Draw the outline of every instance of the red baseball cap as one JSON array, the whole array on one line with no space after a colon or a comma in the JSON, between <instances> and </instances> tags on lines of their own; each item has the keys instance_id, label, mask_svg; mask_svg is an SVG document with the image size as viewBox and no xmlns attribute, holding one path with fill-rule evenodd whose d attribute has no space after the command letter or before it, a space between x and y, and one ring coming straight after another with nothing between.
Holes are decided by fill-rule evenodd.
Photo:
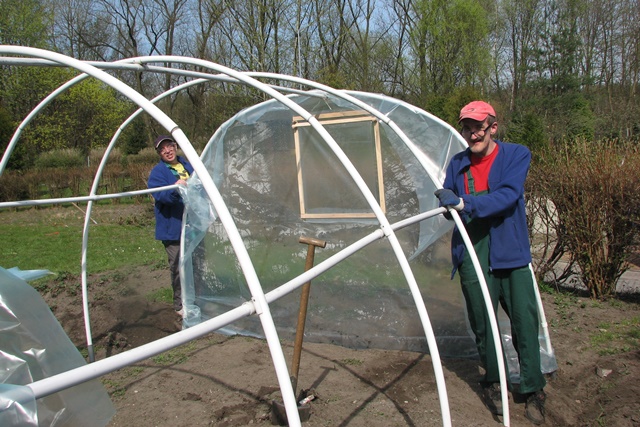
<instances>
[{"instance_id":1,"label":"red baseball cap","mask_svg":"<svg viewBox=\"0 0 640 427\"><path fill-rule=\"evenodd\" d=\"M481 122L485 120L488 115L496 117L495 111L491 105L483 101L472 101L461 109L458 123L464 119L470 119Z\"/></svg>"}]
</instances>

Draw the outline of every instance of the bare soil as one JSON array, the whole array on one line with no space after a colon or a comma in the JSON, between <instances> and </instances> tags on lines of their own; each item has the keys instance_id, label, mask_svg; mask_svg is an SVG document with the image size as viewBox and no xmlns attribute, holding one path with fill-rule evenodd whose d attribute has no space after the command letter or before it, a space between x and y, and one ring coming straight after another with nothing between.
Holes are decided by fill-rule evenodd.
<instances>
[{"instance_id":1,"label":"bare soil","mask_svg":"<svg viewBox=\"0 0 640 427\"><path fill-rule=\"evenodd\" d=\"M272 400L282 401L268 347L264 341L245 337L230 337L214 333L164 354L112 373L102 378L118 411L109 426L226 426L271 425ZM559 368L548 380L546 412L548 426L640 426L640 359L638 322L640 307L636 301L615 300L596 302L577 294L542 293ZM304 343L298 386L300 394L313 394L316 398L310 404L310 417L303 426L442 426L439 399L430 356L422 353L379 350L354 350L331 345ZM169 270L145 266L90 276L91 313L96 358L101 359L176 332L181 326L170 304L149 301L149 295L168 284ZM491 415L482 403L478 381L480 374L477 360L446 358L443 362L452 421L454 426L498 426L503 419ZM43 295L71 339L79 347L85 347L83 319L79 295L64 293ZM533 425L524 417L524 404L517 395L510 395L511 426ZM291 361L292 343L284 342L285 356Z\"/></svg>"}]
</instances>

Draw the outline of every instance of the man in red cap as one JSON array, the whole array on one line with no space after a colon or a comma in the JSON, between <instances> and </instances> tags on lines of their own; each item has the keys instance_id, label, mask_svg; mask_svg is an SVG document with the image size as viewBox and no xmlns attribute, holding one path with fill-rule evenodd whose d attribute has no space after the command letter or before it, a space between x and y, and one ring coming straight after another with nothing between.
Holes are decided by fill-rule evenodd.
<instances>
[{"instance_id":1,"label":"man in red cap","mask_svg":"<svg viewBox=\"0 0 640 427\"><path fill-rule=\"evenodd\" d=\"M530 151L524 146L500 141L493 138L499 128L492 105L482 101L474 101L461 108L459 119L462 135L468 144L468 149L454 156L448 166L443 188L435 192L442 205L459 211L480 262L495 312L500 304L510 318L513 343L519 357L520 373L519 393L526 396L525 416L536 425L544 423L545 379L541 371L537 305L532 272L529 266L531 257L524 198L524 185L531 161ZM498 365L491 328L478 278L457 227L452 238L452 279L458 270L471 327L475 335L478 350L485 375L481 382L485 403L494 414L502 415Z\"/></svg>"},{"instance_id":2,"label":"man in red cap","mask_svg":"<svg viewBox=\"0 0 640 427\"><path fill-rule=\"evenodd\" d=\"M176 188L153 193L156 224L155 234L156 240L161 240L167 253L171 276L171 284L173 292L173 307L177 314L183 316L179 270L179 263L180 243L182 228L182 220L184 209L184 204L180 193ZM186 186L186 181L193 172L192 166L182 157L177 155L177 145L174 139L168 135L162 135L156 138L154 145L160 159L159 163L151 170L148 182L148 188L155 188L177 184Z\"/></svg>"}]
</instances>

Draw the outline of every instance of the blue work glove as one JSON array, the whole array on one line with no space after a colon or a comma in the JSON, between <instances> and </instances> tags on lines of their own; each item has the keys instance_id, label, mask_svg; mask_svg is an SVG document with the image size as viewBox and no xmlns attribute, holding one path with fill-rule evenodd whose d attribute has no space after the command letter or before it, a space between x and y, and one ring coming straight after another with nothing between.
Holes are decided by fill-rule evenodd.
<instances>
[{"instance_id":1,"label":"blue work glove","mask_svg":"<svg viewBox=\"0 0 640 427\"><path fill-rule=\"evenodd\" d=\"M460 211L464 208L464 204L463 199L459 197L452 191L448 189L439 189L434 192L435 196L439 198L440 204L446 207L450 207L458 211Z\"/></svg>"}]
</instances>

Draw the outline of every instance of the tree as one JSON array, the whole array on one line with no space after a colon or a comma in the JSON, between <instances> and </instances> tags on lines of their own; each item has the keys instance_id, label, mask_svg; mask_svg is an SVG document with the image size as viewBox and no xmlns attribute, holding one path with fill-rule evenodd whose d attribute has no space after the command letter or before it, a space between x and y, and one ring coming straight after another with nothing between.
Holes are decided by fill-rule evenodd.
<instances>
[{"instance_id":1,"label":"tree","mask_svg":"<svg viewBox=\"0 0 640 427\"><path fill-rule=\"evenodd\" d=\"M510 48L509 53L511 60L511 85L510 110L514 111L520 98L527 95L521 94L521 89L526 88L533 60L532 56L536 52L538 40L540 21L539 0L506 0L503 4L503 8L506 25L506 35L509 41L508 45Z\"/></svg>"},{"instance_id":2,"label":"tree","mask_svg":"<svg viewBox=\"0 0 640 427\"><path fill-rule=\"evenodd\" d=\"M30 47L47 48L50 40L48 30L51 20L51 14L47 6L47 2L38 0L0 0L0 44L30 46Z\"/></svg>"},{"instance_id":3,"label":"tree","mask_svg":"<svg viewBox=\"0 0 640 427\"><path fill-rule=\"evenodd\" d=\"M446 1L442 0L433 1L421 0L414 3L411 12L413 28L411 35L413 52L416 61L417 91L414 95L414 102L418 105L426 105L431 112L438 114L442 112L445 98L458 86L482 85L488 74L491 57L488 43L489 29L486 17L488 12L475 1L463 0Z\"/></svg>"},{"instance_id":4,"label":"tree","mask_svg":"<svg viewBox=\"0 0 640 427\"><path fill-rule=\"evenodd\" d=\"M140 153L138 152L147 147L147 134L145 121L138 115L125 130L123 135L124 143L123 152L128 155Z\"/></svg>"},{"instance_id":5,"label":"tree","mask_svg":"<svg viewBox=\"0 0 640 427\"><path fill-rule=\"evenodd\" d=\"M51 0L55 3L52 42L55 50L77 59L103 61L109 60L111 53L107 45L112 36L108 33L111 22L110 16L97 6L93 0Z\"/></svg>"},{"instance_id":6,"label":"tree","mask_svg":"<svg viewBox=\"0 0 640 427\"><path fill-rule=\"evenodd\" d=\"M350 43L345 56L345 73L349 82L351 82L351 88L371 92L383 92L383 86L380 74L382 65L390 52L383 36L385 29L382 22L374 23L374 1L370 0L348 2L347 12L348 22L354 23L349 30Z\"/></svg>"},{"instance_id":7,"label":"tree","mask_svg":"<svg viewBox=\"0 0 640 427\"><path fill-rule=\"evenodd\" d=\"M75 148L80 150L83 155L88 156L91 149L105 146L115 131L125 118L131 106L119 98L115 91L97 80L87 79L72 87L66 92L57 97L24 131L25 142L31 149L37 152L63 148ZM49 72L56 71L60 72L59 77L71 78L73 74L70 70L62 69L44 69Z\"/></svg>"},{"instance_id":8,"label":"tree","mask_svg":"<svg viewBox=\"0 0 640 427\"><path fill-rule=\"evenodd\" d=\"M282 72L280 62L284 59L291 57L287 49L283 49L281 39L283 30L282 25L285 20L284 13L289 3L285 1L273 0L243 0L229 3L226 13L226 21L223 27L224 35L231 50L231 56L235 60L231 62L232 66L246 70L265 71L278 73Z\"/></svg>"}]
</instances>

